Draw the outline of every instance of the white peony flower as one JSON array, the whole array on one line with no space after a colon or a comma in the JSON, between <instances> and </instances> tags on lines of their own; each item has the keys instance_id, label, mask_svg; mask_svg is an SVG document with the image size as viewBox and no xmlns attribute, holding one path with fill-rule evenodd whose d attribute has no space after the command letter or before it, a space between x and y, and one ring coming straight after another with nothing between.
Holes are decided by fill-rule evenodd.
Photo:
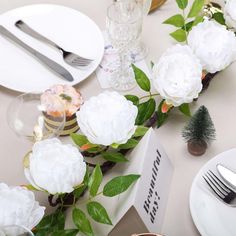
<instances>
[{"instance_id":1,"label":"white peony flower","mask_svg":"<svg viewBox=\"0 0 236 236\"><path fill-rule=\"evenodd\" d=\"M227 0L225 5L224 12L224 17L226 21L227 26L231 27L236 29L236 0Z\"/></svg>"},{"instance_id":2,"label":"white peony flower","mask_svg":"<svg viewBox=\"0 0 236 236\"><path fill-rule=\"evenodd\" d=\"M21 226L25 228L32 229L40 222L44 215L45 207L41 207L37 201L36 201L33 193L23 187L10 187L3 183L0 183L0 235L7 235L14 236L19 235L23 233L21 229L12 227L9 226Z\"/></svg>"},{"instance_id":3,"label":"white peony flower","mask_svg":"<svg viewBox=\"0 0 236 236\"><path fill-rule=\"evenodd\" d=\"M233 32L227 30L226 27L214 21L205 20L204 22L200 23L191 30L188 37L188 42L193 51L199 59L204 69L211 73L216 73L214 72L220 71L224 69L233 62L236 58L236 38Z\"/></svg>"},{"instance_id":4,"label":"white peony flower","mask_svg":"<svg viewBox=\"0 0 236 236\"><path fill-rule=\"evenodd\" d=\"M29 157L29 163L28 167L25 167L25 176L34 187L38 189L47 191L51 194L62 193L69 193L73 191L75 186L76 187L82 183L86 172L86 165L81 154L78 149L70 144L64 145L61 143L59 139L53 138L55 139L50 139L41 141L34 144L32 151Z\"/></svg>"},{"instance_id":5,"label":"white peony flower","mask_svg":"<svg viewBox=\"0 0 236 236\"><path fill-rule=\"evenodd\" d=\"M167 104L170 104L174 106L179 106L184 103L188 103L192 102L194 98L197 98L199 93L202 89L201 77L202 75L202 67L198 59L187 45L183 46L178 44L168 49L161 57L159 61L153 68L153 80L154 86L159 93L165 99Z\"/></svg>"},{"instance_id":6,"label":"white peony flower","mask_svg":"<svg viewBox=\"0 0 236 236\"><path fill-rule=\"evenodd\" d=\"M135 121L138 111L136 106L134 106L132 102L127 100L125 97L116 92L109 92L107 91L102 93L97 96L91 98L85 102L77 113L77 120L82 132L86 135L89 141L94 144L109 145L114 143L119 144L123 144L127 142L135 132Z\"/></svg>"}]
</instances>

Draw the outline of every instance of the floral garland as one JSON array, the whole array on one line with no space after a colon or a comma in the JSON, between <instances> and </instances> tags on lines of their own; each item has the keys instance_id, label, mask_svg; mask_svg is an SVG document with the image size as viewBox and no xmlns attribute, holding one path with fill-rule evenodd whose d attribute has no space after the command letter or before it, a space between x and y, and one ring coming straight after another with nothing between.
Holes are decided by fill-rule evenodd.
<instances>
[{"instance_id":1,"label":"floral garland","mask_svg":"<svg viewBox=\"0 0 236 236\"><path fill-rule=\"evenodd\" d=\"M112 221L104 206L95 200L97 196L112 197L122 193L138 180L140 176L135 174L115 177L103 186L102 191L100 186L103 179L103 175L117 163L128 162L126 154L136 146L150 127L155 125L159 128L166 120L172 109L177 108L187 116L191 116L189 104L198 98L200 93L207 88L212 78L220 71L224 69L236 59L236 38L232 28L236 28L236 0L228 0L225 5L224 12L211 8L207 13L212 20L207 19L201 14L208 9L204 4L204 0L195 0L188 14L184 13L188 4L188 0L175 0L182 13L168 18L164 23L176 26L177 30L170 34L175 39L179 42L185 42L185 45L177 44L168 49L161 57L157 64L152 64L153 70L152 83L158 93L152 93L150 81L143 71L132 64L137 85L148 94L140 98L134 95L123 96L115 92L105 92L86 101L77 113L77 121L81 129L82 134L71 134L72 139L78 148L70 144L64 145L57 139L46 140L35 143L31 151L24 159L24 167L25 175L31 184L23 187L9 187L4 184L0 184L0 207L1 211L0 226L11 225L22 225L33 230L36 236L75 236L79 232L87 236L95 235L90 223L90 219L103 224L112 225ZM48 198L50 205L57 208L55 212L43 217L45 208L40 206L35 200L33 194L30 190L42 191L49 194ZM73 207L72 219L75 225L74 229L65 229L65 212L68 207ZM102 158L105 162L101 165L84 162L83 157L92 158ZM87 209L86 213L79 208L76 204L82 196ZM156 104L155 96L161 96L161 103ZM19 234L14 230L6 233L13 236ZM14 208L8 208L13 203Z\"/></svg>"}]
</instances>

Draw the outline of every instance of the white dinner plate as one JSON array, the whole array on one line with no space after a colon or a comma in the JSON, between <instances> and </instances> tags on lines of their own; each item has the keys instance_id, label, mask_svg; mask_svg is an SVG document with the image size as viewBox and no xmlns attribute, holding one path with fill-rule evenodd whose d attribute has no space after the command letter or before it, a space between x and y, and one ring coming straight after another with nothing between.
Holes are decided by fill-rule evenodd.
<instances>
[{"instance_id":1,"label":"white dinner plate","mask_svg":"<svg viewBox=\"0 0 236 236\"><path fill-rule=\"evenodd\" d=\"M22 7L12 10L5 13L0 16L0 24L5 27L29 45L60 64L70 72L74 78L74 81L68 82L62 79L48 69L20 47L10 42L0 35L0 85L4 86L10 89L22 92L39 91L43 91L53 84L66 84L75 85L88 77L98 66L104 54L104 41L103 36L99 28L90 18L78 11L64 6L47 4L39 4ZM66 50L88 58L94 59L93 63L86 70L82 70L74 68L64 62L62 56L59 51L25 34L15 27L15 22L21 19L35 30L52 40Z\"/></svg>"},{"instance_id":2,"label":"white dinner plate","mask_svg":"<svg viewBox=\"0 0 236 236\"><path fill-rule=\"evenodd\" d=\"M202 236L236 236L236 208L230 207L226 205L216 198L203 178L203 174L210 170L211 170L218 175L216 168L217 163L221 163L229 167L236 172L236 149L232 149L218 155L205 164L201 169L195 178L192 185L190 196L190 208L192 217L195 224L199 231Z\"/></svg>"}]
</instances>

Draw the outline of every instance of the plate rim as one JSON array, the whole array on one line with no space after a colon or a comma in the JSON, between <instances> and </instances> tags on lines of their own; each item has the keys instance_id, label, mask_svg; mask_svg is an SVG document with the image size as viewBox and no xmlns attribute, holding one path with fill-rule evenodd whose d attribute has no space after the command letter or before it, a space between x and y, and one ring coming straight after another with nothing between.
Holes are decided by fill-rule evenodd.
<instances>
[{"instance_id":1,"label":"plate rim","mask_svg":"<svg viewBox=\"0 0 236 236\"><path fill-rule=\"evenodd\" d=\"M212 162L213 162L223 154L229 152L233 151L234 149L236 152L236 148L231 148L227 150L220 153L216 155L205 163L198 171L193 180L190 191L189 198L189 204L190 212L192 219L194 223L194 224L201 235L208 236L208 235L204 230L200 223L198 221L195 212L194 214L192 198L193 193L193 189L196 185L197 182L199 178L199 176L203 169Z\"/></svg>"},{"instance_id":2,"label":"plate rim","mask_svg":"<svg viewBox=\"0 0 236 236\"><path fill-rule=\"evenodd\" d=\"M61 8L64 8L77 12L82 15L88 19L93 23L97 30L100 35L101 43L101 53L100 57L97 58L97 63L96 67L92 70L90 72L88 75L79 81L72 81L69 85L73 86L77 85L87 79L94 73L95 73L101 62L103 58L105 50L104 51L105 46L105 42L102 30L100 28L94 20L84 13L77 9L73 8L72 7L59 4L47 3L34 3L32 4L28 4L26 5L13 8L6 11L1 14L0 15L0 21L1 19L1 18L8 14L11 14L11 12L18 11L22 9L25 9L40 6L53 7L53 6ZM4 88L9 89L9 90L21 93L28 93L34 91L43 92L43 91L35 89L21 89L14 86L9 86L1 83L0 85ZM62 82L63 84L63 79Z\"/></svg>"}]
</instances>

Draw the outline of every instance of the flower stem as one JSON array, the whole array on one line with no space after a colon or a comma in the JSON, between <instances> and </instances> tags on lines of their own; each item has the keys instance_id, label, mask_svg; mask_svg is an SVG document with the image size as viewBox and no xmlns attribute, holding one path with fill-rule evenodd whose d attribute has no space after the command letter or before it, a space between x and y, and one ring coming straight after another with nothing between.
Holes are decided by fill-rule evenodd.
<instances>
[{"instance_id":1,"label":"flower stem","mask_svg":"<svg viewBox=\"0 0 236 236\"><path fill-rule=\"evenodd\" d=\"M183 8L183 12L184 24L184 28L186 40L185 41L187 45L188 43L188 38L187 40L188 34L186 26L186 21L187 19L185 14L185 10Z\"/></svg>"},{"instance_id":2,"label":"flower stem","mask_svg":"<svg viewBox=\"0 0 236 236\"><path fill-rule=\"evenodd\" d=\"M150 93L151 94L141 97L140 96L140 100L147 98L149 98L154 97L159 95L159 93L152 94Z\"/></svg>"}]
</instances>

